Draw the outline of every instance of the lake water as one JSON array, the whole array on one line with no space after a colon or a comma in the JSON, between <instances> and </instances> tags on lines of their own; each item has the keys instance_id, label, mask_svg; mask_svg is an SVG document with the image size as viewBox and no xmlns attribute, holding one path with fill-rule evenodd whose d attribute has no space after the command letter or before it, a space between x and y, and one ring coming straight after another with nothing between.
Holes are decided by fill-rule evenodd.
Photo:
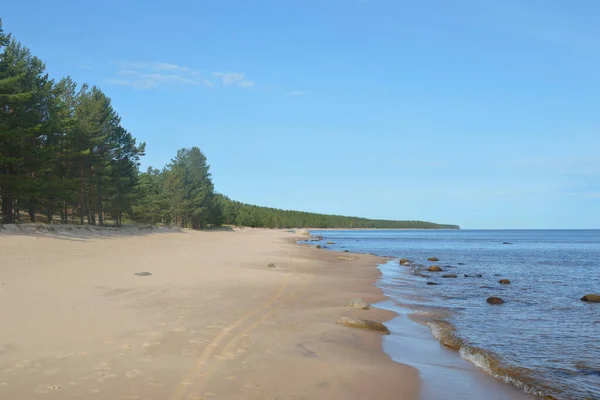
<instances>
[{"instance_id":1,"label":"lake water","mask_svg":"<svg viewBox=\"0 0 600 400\"><path fill-rule=\"evenodd\" d=\"M456 354L497 379L535 396L552 396L558 399L600 399L600 304L580 301L583 294L600 293L600 230L515 230L339 231L315 231L311 234L324 236L322 241L308 243L324 245L328 241L336 243L326 246L332 250L368 253L394 258L380 267L382 275L379 285L390 299L386 306L412 318L430 329L432 335L443 343L459 349ZM506 302L500 306L485 303L488 296L499 296ZM442 268L444 272L429 272L428 268L435 264ZM399 265L400 257L411 260L410 265ZM499 284L499 279L510 279L511 285ZM457 278L442 278L447 274L455 274ZM430 262L429 257L436 257L440 261Z\"/></svg>"}]
</instances>

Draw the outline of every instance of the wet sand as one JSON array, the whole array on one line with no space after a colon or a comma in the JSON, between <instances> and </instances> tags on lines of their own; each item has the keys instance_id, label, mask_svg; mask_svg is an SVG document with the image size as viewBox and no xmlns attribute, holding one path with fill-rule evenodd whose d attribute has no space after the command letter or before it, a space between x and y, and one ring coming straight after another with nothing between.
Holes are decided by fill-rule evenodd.
<instances>
[{"instance_id":1,"label":"wet sand","mask_svg":"<svg viewBox=\"0 0 600 400\"><path fill-rule=\"evenodd\" d=\"M411 399L418 398L420 382L416 369L394 362L382 351L380 335L334 324L340 316L363 317L384 322L395 315L385 310L360 311L343 307L350 298L361 297L370 302L385 300L374 284L380 274L375 266L383 260L372 256L324 251L293 244L293 235L287 232L249 229L240 231L182 232L111 232L107 234L61 232L12 234L0 233L0 313L3 323L0 332L0 399L187 399ZM134 275L140 272L150 272L148 276Z\"/></svg>"}]
</instances>

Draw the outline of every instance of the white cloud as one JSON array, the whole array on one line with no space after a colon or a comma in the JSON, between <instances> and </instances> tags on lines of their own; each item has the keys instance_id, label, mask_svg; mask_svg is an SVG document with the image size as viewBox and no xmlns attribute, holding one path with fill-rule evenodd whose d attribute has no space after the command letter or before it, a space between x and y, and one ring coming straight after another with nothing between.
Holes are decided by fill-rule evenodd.
<instances>
[{"instance_id":1,"label":"white cloud","mask_svg":"<svg viewBox=\"0 0 600 400\"><path fill-rule=\"evenodd\" d=\"M250 87L254 86L254 82L247 79L245 74L241 73L229 72L214 72L212 75L220 79L223 85L229 86L232 85L236 85L242 87Z\"/></svg>"},{"instance_id":2,"label":"white cloud","mask_svg":"<svg viewBox=\"0 0 600 400\"><path fill-rule=\"evenodd\" d=\"M256 84L247 78L245 74L241 73L230 72L226 73L222 72L204 72L185 66L163 62L121 62L116 72L117 76L106 80L108 83L116 85L127 86L138 89L152 89L164 86L195 86L212 87L217 83L227 86L236 86L246 88L254 86Z\"/></svg>"}]
</instances>

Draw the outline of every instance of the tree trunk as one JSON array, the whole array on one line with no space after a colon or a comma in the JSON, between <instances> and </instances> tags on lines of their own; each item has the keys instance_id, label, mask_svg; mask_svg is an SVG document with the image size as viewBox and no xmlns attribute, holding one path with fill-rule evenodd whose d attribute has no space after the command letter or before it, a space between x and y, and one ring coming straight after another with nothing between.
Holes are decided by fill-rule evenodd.
<instances>
[{"instance_id":1,"label":"tree trunk","mask_svg":"<svg viewBox=\"0 0 600 400\"><path fill-rule=\"evenodd\" d=\"M46 209L46 214L48 221L49 224L52 224L53 215L53 211L49 208ZM62 217L61 218L62 220Z\"/></svg>"},{"instance_id":2,"label":"tree trunk","mask_svg":"<svg viewBox=\"0 0 600 400\"><path fill-rule=\"evenodd\" d=\"M34 208L30 206L28 209L28 213L30 218L30 222L35 223L36 221L35 210Z\"/></svg>"},{"instance_id":3,"label":"tree trunk","mask_svg":"<svg viewBox=\"0 0 600 400\"><path fill-rule=\"evenodd\" d=\"M2 223L5 224L9 224L14 223L13 214L13 200L12 195L8 194L2 196Z\"/></svg>"},{"instance_id":4,"label":"tree trunk","mask_svg":"<svg viewBox=\"0 0 600 400\"><path fill-rule=\"evenodd\" d=\"M104 221L103 220L103 210L101 185L99 183L98 185L97 193L98 199L98 204L97 202L98 212L98 224L99 226L103 226Z\"/></svg>"}]
</instances>

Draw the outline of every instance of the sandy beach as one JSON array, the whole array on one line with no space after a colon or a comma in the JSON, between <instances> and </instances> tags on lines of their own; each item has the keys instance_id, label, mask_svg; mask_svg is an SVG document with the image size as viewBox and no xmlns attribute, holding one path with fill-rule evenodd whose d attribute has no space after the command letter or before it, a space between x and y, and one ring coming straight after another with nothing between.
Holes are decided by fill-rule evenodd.
<instances>
[{"instance_id":1,"label":"sandy beach","mask_svg":"<svg viewBox=\"0 0 600 400\"><path fill-rule=\"evenodd\" d=\"M0 313L3 323L0 332L0 398L7 399L210 399L417 399L420 385L417 370L394 362L383 352L379 334L344 327L334 322L342 316L359 317L380 321L391 319L393 312L375 309L364 311L343 307L351 299L359 296L372 303L384 299L376 285L379 257L324 251L294 244L294 234L282 231L247 229L239 231L129 232L112 231L101 235L92 232L0 233ZM152 275L139 276L142 271Z\"/></svg>"}]
</instances>

